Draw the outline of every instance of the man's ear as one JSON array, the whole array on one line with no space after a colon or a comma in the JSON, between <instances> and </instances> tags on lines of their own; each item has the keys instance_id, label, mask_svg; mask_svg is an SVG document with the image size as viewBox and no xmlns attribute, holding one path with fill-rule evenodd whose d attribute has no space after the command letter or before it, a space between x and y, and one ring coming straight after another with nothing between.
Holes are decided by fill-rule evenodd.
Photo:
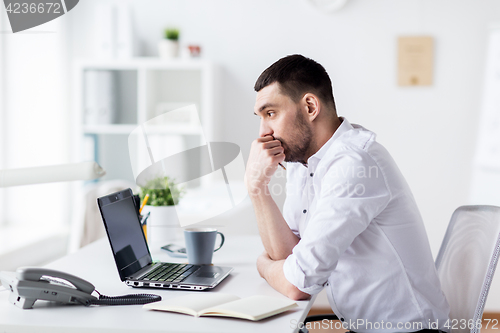
<instances>
[{"instance_id":1,"label":"man's ear","mask_svg":"<svg viewBox=\"0 0 500 333\"><path fill-rule=\"evenodd\" d=\"M317 96L311 93L306 93L302 99L303 103L306 113L306 117L311 121L313 121L319 115L320 111L320 102Z\"/></svg>"}]
</instances>

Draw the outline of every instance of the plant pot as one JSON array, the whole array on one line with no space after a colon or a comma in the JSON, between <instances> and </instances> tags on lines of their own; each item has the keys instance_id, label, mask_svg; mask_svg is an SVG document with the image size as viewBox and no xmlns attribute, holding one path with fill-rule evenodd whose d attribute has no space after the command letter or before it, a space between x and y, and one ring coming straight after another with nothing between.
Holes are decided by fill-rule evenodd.
<instances>
[{"instance_id":1,"label":"plant pot","mask_svg":"<svg viewBox=\"0 0 500 333\"><path fill-rule=\"evenodd\" d=\"M147 221L147 235L148 245L151 252L158 252L162 246L169 244L176 240L179 236L181 230L175 206L151 206L145 205L141 213L144 217L149 211L150 215Z\"/></svg>"},{"instance_id":2,"label":"plant pot","mask_svg":"<svg viewBox=\"0 0 500 333\"><path fill-rule=\"evenodd\" d=\"M165 39L158 41L158 45L159 57L163 59L170 59L177 58L179 54L179 42L174 40Z\"/></svg>"}]
</instances>

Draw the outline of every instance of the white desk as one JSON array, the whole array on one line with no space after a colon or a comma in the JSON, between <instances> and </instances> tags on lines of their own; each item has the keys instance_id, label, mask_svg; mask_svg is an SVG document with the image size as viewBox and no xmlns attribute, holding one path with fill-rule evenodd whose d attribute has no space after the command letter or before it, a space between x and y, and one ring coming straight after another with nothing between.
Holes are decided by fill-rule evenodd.
<instances>
[{"instance_id":1,"label":"white desk","mask_svg":"<svg viewBox=\"0 0 500 333\"><path fill-rule=\"evenodd\" d=\"M305 318L314 300L297 302L299 307L279 315L256 322L229 318L194 317L186 315L164 312L143 310L141 305L115 306L70 306L40 301L36 302L33 309L21 310L8 302L8 291L2 290L0 294L0 333L29 332L46 333L71 332L219 332L295 332L296 324ZM98 291L108 296L134 293L151 293L161 295L163 299L175 297L194 292L187 291L135 288L128 287L120 281L107 238L101 239L71 255L67 256L47 265L47 267L67 272L80 277L93 283ZM279 297L285 297L273 289L258 274L255 263L258 256L264 249L258 236L228 236L224 245L214 256L213 262L217 265L234 267L233 272L214 289L206 292L222 292L244 297L258 294ZM175 259L162 252L153 254L154 259L173 262L185 262L187 259Z\"/></svg>"}]
</instances>

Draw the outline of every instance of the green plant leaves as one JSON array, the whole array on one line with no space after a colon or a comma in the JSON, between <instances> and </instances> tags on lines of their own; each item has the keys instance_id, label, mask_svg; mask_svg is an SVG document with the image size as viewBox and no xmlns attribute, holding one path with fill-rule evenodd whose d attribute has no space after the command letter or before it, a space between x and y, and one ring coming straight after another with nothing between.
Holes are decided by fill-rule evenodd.
<instances>
[{"instance_id":1,"label":"green plant leaves","mask_svg":"<svg viewBox=\"0 0 500 333\"><path fill-rule=\"evenodd\" d=\"M146 205L155 206L170 206L178 204L179 200L184 193L184 189L175 184L174 180L170 180L167 176L162 178L156 178L151 180L147 182L145 186L140 188L140 197L142 202L147 193L149 195L149 199Z\"/></svg>"}]
</instances>

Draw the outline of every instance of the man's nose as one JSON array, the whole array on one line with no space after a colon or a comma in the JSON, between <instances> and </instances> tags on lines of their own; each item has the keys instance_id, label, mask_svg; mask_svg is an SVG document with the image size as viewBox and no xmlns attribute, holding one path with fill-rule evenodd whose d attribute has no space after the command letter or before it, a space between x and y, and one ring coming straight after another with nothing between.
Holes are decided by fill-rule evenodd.
<instances>
[{"instance_id":1,"label":"man's nose","mask_svg":"<svg viewBox=\"0 0 500 333\"><path fill-rule=\"evenodd\" d=\"M259 132L260 137L264 137L269 135L273 135L274 133L272 129L264 122L261 121Z\"/></svg>"}]
</instances>

